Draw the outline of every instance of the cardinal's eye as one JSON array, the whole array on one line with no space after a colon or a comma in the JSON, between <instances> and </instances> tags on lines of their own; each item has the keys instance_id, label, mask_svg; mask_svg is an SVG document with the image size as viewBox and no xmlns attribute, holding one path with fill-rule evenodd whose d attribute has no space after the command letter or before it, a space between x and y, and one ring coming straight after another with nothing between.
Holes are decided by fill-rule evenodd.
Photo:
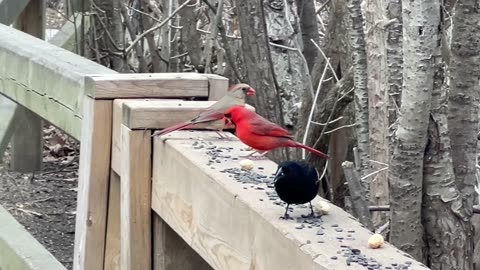
<instances>
[{"instance_id":1,"label":"cardinal's eye","mask_svg":"<svg viewBox=\"0 0 480 270\"><path fill-rule=\"evenodd\" d=\"M223 115L227 118L231 118L232 117L231 113L228 113Z\"/></svg>"}]
</instances>

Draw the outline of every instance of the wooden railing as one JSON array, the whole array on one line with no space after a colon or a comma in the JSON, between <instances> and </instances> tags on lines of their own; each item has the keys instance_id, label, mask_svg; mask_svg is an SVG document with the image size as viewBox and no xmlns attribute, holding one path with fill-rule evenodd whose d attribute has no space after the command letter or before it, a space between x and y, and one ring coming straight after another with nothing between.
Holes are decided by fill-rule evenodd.
<instances>
[{"instance_id":1,"label":"wooden railing","mask_svg":"<svg viewBox=\"0 0 480 270\"><path fill-rule=\"evenodd\" d=\"M15 111L19 110L35 124L16 132L14 140L26 142L25 132L40 132L39 119L47 120L81 142L74 259L74 269L83 270L112 269L230 269L348 269L363 269L363 264L404 265L412 269L425 268L391 245L375 250L367 248L367 239L371 234L352 217L341 209L333 206L329 214L321 218L301 218L297 220L280 220L283 208L272 190L271 175L276 169L276 164L269 160L255 161L256 168L248 173L240 171L238 163L239 157L245 154L244 145L231 135L232 141L220 141L214 133L202 131L180 131L164 137L151 138L152 131L192 117L226 93L228 81L221 76L189 73L179 74L120 74L63 49L4 25L0 25L0 62L9 64L0 66L0 95L14 102ZM295 207L294 217L307 213L307 208ZM209 101L185 101L181 98L198 97ZM20 125L13 113L9 126ZM0 110L12 111L4 103L0 102ZM24 151L34 153L38 142ZM3 5L7 0L0 0L0 13Z\"/></svg>"}]
</instances>

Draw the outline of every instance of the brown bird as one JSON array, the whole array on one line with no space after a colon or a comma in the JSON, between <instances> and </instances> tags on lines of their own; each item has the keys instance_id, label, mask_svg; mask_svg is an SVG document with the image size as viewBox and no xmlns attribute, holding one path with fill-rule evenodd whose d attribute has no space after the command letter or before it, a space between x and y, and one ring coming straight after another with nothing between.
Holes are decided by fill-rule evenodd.
<instances>
[{"instance_id":1,"label":"brown bird","mask_svg":"<svg viewBox=\"0 0 480 270\"><path fill-rule=\"evenodd\" d=\"M168 127L162 130L154 132L152 136L165 135L171 132L188 128L190 128L196 124L203 123L212 123L223 118L226 111L233 106L237 105L244 106L246 96L252 96L256 93L254 89L247 84L241 83L230 87L226 95L209 107L204 111L194 118L188 121ZM216 130L220 137L225 138L218 132L222 130L216 126L211 126L211 130L212 129Z\"/></svg>"}]
</instances>

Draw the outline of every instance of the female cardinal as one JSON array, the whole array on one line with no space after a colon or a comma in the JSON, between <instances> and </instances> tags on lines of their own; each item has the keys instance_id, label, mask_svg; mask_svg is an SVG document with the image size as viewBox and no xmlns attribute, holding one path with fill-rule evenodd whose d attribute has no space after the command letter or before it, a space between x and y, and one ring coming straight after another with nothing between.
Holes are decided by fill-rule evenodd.
<instances>
[{"instance_id":1,"label":"female cardinal","mask_svg":"<svg viewBox=\"0 0 480 270\"><path fill-rule=\"evenodd\" d=\"M252 111L250 111L241 106L234 106L226 111L225 118L230 119L236 127L236 132L237 136L242 142L256 150L265 151L261 156L263 156L267 152L273 149L281 147L286 147L303 148L323 158L328 158L327 155L313 148L294 141L288 133L288 131L269 121Z\"/></svg>"},{"instance_id":2,"label":"female cardinal","mask_svg":"<svg viewBox=\"0 0 480 270\"><path fill-rule=\"evenodd\" d=\"M233 106L238 105L244 105L246 96L250 96L255 95L255 91L252 87L247 84L240 83L242 84L237 84L231 87L226 95L209 107L204 111L194 118L188 121L168 127L160 131L156 131L152 136L165 135L171 132L184 129L189 128L196 124L201 123L214 122L214 121L222 119L226 110ZM213 130L218 128L212 127ZM218 132L217 133L222 137Z\"/></svg>"}]
</instances>

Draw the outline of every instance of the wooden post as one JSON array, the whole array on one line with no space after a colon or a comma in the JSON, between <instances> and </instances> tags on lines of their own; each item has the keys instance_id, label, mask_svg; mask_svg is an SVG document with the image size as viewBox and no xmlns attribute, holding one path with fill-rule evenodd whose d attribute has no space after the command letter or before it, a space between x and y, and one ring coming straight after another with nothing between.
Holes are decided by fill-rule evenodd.
<instances>
[{"instance_id":1,"label":"wooden post","mask_svg":"<svg viewBox=\"0 0 480 270\"><path fill-rule=\"evenodd\" d=\"M112 116L113 100L95 100L88 98L84 98L84 104L81 134L80 166L79 170L77 210L74 253L74 262L73 269L78 270L102 270L104 265L105 238L107 213L107 207L110 173L111 142L112 128Z\"/></svg>"},{"instance_id":2,"label":"wooden post","mask_svg":"<svg viewBox=\"0 0 480 270\"><path fill-rule=\"evenodd\" d=\"M120 176L112 170L110 173L110 184L108 206L107 229L105 253L105 261L104 270L113 270L120 269L120 220L121 222L120 213Z\"/></svg>"},{"instance_id":3,"label":"wooden post","mask_svg":"<svg viewBox=\"0 0 480 270\"><path fill-rule=\"evenodd\" d=\"M213 268L197 253L165 222L155 213L153 213L153 270L175 270L179 269L186 270L212 270Z\"/></svg>"},{"instance_id":4,"label":"wooden post","mask_svg":"<svg viewBox=\"0 0 480 270\"><path fill-rule=\"evenodd\" d=\"M42 169L43 149L43 122L41 118L24 107L17 107L18 116L15 120L16 127L13 135L12 146L12 158L11 169L15 171L24 172L32 172ZM22 12L18 17L15 23L15 28L44 40L45 26L45 4L43 0L31 0Z\"/></svg>"},{"instance_id":5,"label":"wooden post","mask_svg":"<svg viewBox=\"0 0 480 270\"><path fill-rule=\"evenodd\" d=\"M122 147L121 162L122 166L121 179L121 201L120 205L121 213L121 270L151 270L151 264L151 161L151 130L131 130L122 124L121 130L122 142Z\"/></svg>"}]
</instances>

